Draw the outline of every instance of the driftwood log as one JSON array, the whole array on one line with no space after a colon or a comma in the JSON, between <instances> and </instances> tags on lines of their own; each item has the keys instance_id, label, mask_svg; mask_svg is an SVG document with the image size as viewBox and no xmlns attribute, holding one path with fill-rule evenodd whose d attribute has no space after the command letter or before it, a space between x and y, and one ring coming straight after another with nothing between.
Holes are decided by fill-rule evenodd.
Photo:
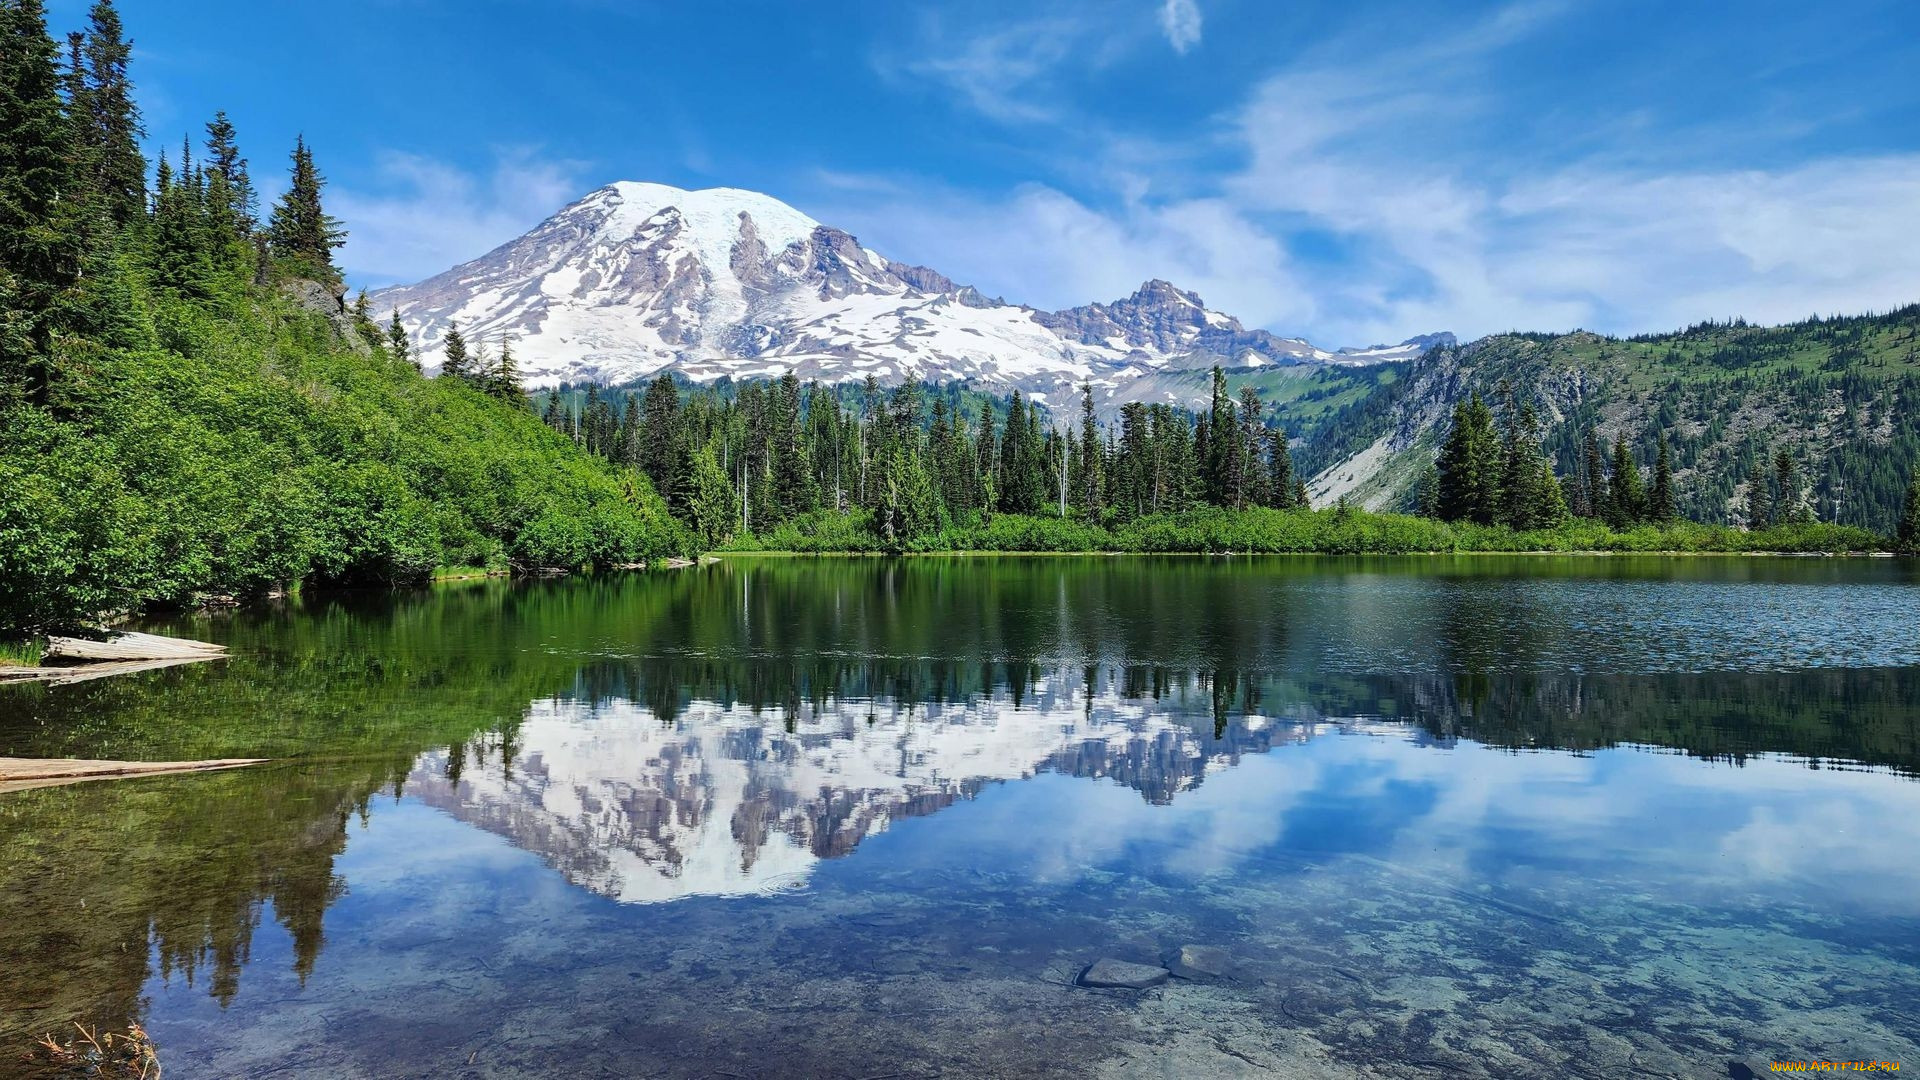
<instances>
[{"instance_id":1,"label":"driftwood log","mask_svg":"<svg viewBox=\"0 0 1920 1080\"><path fill-rule=\"evenodd\" d=\"M141 633L126 632L116 634L104 641L57 636L49 637L43 660L59 662L115 662L161 660L207 660L223 657L227 651L224 646Z\"/></svg>"}]
</instances>

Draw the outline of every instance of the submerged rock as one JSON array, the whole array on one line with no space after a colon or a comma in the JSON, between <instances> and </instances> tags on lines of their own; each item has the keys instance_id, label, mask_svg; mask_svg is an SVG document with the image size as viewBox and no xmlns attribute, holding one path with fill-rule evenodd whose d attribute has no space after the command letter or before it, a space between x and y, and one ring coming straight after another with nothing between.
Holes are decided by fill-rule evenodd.
<instances>
[{"instance_id":1,"label":"submerged rock","mask_svg":"<svg viewBox=\"0 0 1920 1080\"><path fill-rule=\"evenodd\" d=\"M1232 958L1226 950L1216 947L1190 944L1181 947L1168 966L1172 974L1187 979L1225 977L1232 968Z\"/></svg>"},{"instance_id":2,"label":"submerged rock","mask_svg":"<svg viewBox=\"0 0 1920 1080\"><path fill-rule=\"evenodd\" d=\"M1165 968L1128 962L1104 957L1090 965L1081 975L1079 981L1082 986L1100 988L1144 989L1164 984L1172 974Z\"/></svg>"}]
</instances>

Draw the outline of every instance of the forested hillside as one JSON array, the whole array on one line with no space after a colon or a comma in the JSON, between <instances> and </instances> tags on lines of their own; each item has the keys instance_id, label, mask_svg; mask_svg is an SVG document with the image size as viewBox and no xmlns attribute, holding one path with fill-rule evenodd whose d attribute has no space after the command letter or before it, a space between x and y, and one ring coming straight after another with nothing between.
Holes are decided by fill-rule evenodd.
<instances>
[{"instance_id":1,"label":"forested hillside","mask_svg":"<svg viewBox=\"0 0 1920 1080\"><path fill-rule=\"evenodd\" d=\"M1507 334L1427 353L1399 381L1351 407L1341 423L1320 428L1303 458L1334 464L1313 483L1317 498L1348 495L1373 508L1412 506L1419 477L1438 452L1453 408L1477 392L1487 403L1504 403L1509 387L1538 413L1544 445L1563 479L1583 476L1589 431L1605 446L1624 438L1631 457L1643 470L1653 468L1663 436L1670 446L1676 506L1680 515L1706 522L1748 523L1754 478L1774 478L1783 451L1805 484L1799 508L1816 518L1888 532L1894 529L1920 448L1914 410L1920 407L1920 304L1879 315L1815 319L1780 327L1708 322L1677 333L1622 339L1581 332L1563 335Z\"/></svg>"},{"instance_id":2,"label":"forested hillside","mask_svg":"<svg viewBox=\"0 0 1920 1080\"><path fill-rule=\"evenodd\" d=\"M558 567L629 562L683 550L688 541L640 474L589 456L537 420L504 365L478 379L427 379L366 313L344 304L332 253L343 233L322 207L323 180L306 145L296 146L289 192L261 221L247 165L225 116L149 170L127 69L130 52L112 4L102 0L62 57L36 0L8 0L0 12L0 368L0 633L57 627L147 607L262 595L297 583L380 584L419 581L448 565Z\"/></svg>"}]
</instances>

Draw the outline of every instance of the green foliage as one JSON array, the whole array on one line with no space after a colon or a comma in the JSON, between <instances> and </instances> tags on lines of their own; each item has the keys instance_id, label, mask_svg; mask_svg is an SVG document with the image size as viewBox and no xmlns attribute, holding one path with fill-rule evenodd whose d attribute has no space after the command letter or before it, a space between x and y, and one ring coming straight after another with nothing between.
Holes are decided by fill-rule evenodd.
<instances>
[{"instance_id":1,"label":"green foliage","mask_svg":"<svg viewBox=\"0 0 1920 1080\"><path fill-rule=\"evenodd\" d=\"M1902 554L1913 556L1920 555L1920 476L1910 482L1904 498L1903 510L1896 529L1895 550Z\"/></svg>"}]
</instances>

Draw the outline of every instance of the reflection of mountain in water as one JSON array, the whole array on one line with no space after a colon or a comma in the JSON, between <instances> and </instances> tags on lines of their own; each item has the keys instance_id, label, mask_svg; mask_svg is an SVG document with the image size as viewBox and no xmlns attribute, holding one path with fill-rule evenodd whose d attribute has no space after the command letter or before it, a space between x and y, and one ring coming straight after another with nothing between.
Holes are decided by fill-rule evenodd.
<instances>
[{"instance_id":1,"label":"reflection of mountain in water","mask_svg":"<svg viewBox=\"0 0 1920 1080\"><path fill-rule=\"evenodd\" d=\"M1460 678L1426 676L1288 680L1125 667L1020 667L1019 677L984 678L973 691L904 701L845 689L941 680L889 662L844 683L812 671L806 693L782 684L778 663L761 669L751 687L692 675L678 662L643 662L618 675L596 668L582 684L618 685L635 696L559 697L536 702L504 738L424 753L408 781L408 792L543 857L575 884L626 903L770 892L803 881L817 860L842 856L898 818L922 816L975 796L985 784L1050 772L1117 781L1158 805L1201 783L1208 772L1336 725L1446 746L1458 736L1513 749L1585 751L1623 743L1655 744L1737 763L1755 752L1888 765L1909 772L1913 721L1893 714L1920 689L1920 674L1903 671L1838 671L1813 674ZM692 693L643 706L653 685Z\"/></svg>"},{"instance_id":2,"label":"reflection of mountain in water","mask_svg":"<svg viewBox=\"0 0 1920 1080\"><path fill-rule=\"evenodd\" d=\"M656 902L696 895L743 895L772 891L801 880L817 860L842 856L896 819L928 814L974 796L985 784L1051 772L1116 780L1158 804L1201 782L1207 771L1280 742L1304 740L1316 729L1303 715L1287 720L1251 713L1216 730L1209 715L1168 700L1129 698L1108 685L1089 690L1063 671L1028 688L1026 705L1015 707L1003 694L909 707L888 701L850 700L803 706L785 720L746 706L698 702L665 724L647 707L619 698L597 706L566 698L536 703L513 732L513 755L470 760L470 747L424 754L408 782L408 793L539 854L577 885L625 902Z\"/></svg>"}]
</instances>

